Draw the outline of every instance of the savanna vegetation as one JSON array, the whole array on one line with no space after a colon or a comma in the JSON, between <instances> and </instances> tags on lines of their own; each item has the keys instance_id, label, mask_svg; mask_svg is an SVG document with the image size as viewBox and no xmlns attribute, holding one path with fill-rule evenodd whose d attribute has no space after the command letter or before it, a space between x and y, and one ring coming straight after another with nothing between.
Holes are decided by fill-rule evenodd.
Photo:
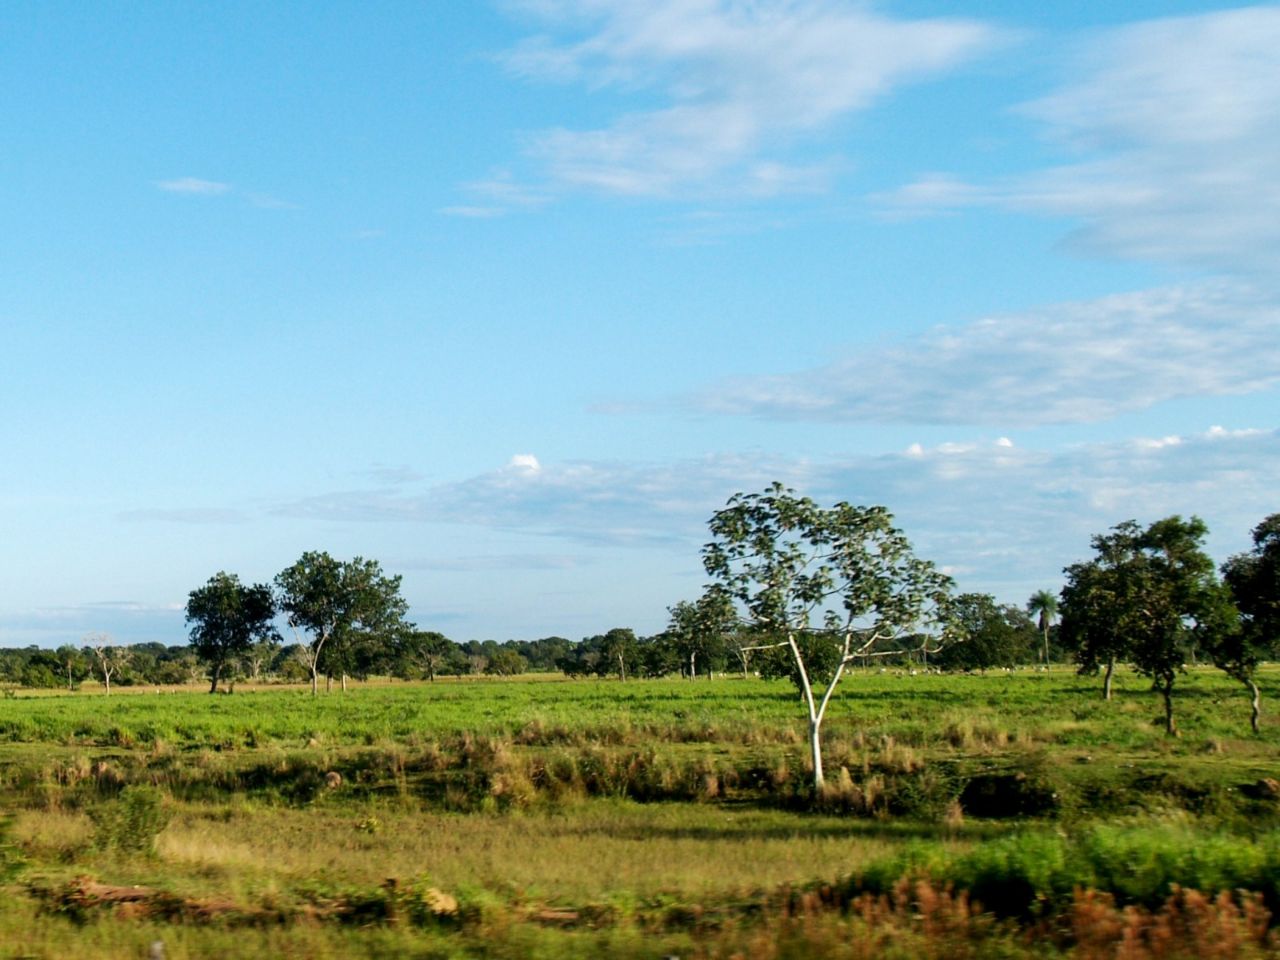
<instances>
[{"instance_id":1,"label":"savanna vegetation","mask_svg":"<svg viewBox=\"0 0 1280 960\"><path fill-rule=\"evenodd\" d=\"M4 651L0 658L1 944L15 956L563 957L1242 957L1275 955L1280 904L1280 728L1261 707L1280 687L1274 656L1280 517L1267 518L1254 532L1254 549L1214 568L1199 519L1122 524L1093 539L1093 557L1070 565L1061 596L1040 590L1023 608L964 592L914 551L883 509L817 505L779 486L735 498L712 519L703 596L671 605L669 629L647 638L621 627L581 640L459 644L408 622L398 580L371 561L308 553L269 584L250 585L223 571L190 594L188 645L122 644L95 634L78 649Z\"/></svg>"}]
</instances>

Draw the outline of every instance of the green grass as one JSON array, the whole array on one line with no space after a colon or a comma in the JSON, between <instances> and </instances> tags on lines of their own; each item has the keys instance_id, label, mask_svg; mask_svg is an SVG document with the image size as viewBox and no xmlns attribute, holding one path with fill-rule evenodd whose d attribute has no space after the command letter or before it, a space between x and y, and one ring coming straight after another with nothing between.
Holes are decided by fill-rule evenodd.
<instances>
[{"instance_id":1,"label":"green grass","mask_svg":"<svg viewBox=\"0 0 1280 960\"><path fill-rule=\"evenodd\" d=\"M1194 670L1176 694L1182 738L1164 737L1158 700L1141 678L1122 672L1112 703L1101 702L1098 681L1062 671L956 676L854 673L836 696L824 731L829 795L811 797L801 709L789 685L752 680L615 682L535 679L362 685L316 697L301 689L238 689L234 696L138 689L0 698L0 808L10 813L2 860L16 876L0 912L0 944L31 930L32 955L136 956L149 937L164 939L170 955L388 956L661 955L784 956L782 946L837 955L855 925L873 943L882 928L919 953L938 946L908 920L922 909L902 899L905 882L967 892L1003 916L1072 915L1078 885L1156 914L1182 910L1175 887L1254 890L1274 906L1280 897L1280 803L1255 785L1273 773L1280 729L1267 715L1260 736L1250 735L1245 697L1216 671ZM105 908L59 912L55 906L83 875L105 884L150 887L164 903L222 904L224 920L174 925ZM402 891L436 886L461 900L466 915L447 930L395 921L405 894L387 894L389 879ZM968 918L965 935L1021 957L1018 937L997 922ZM813 890L818 903L844 905L810 929L791 925ZM866 892L897 897L878 920L849 906ZM1263 674L1264 698L1280 694L1280 671ZM1075 945L1042 939L1037 949L1072 951ZM257 915L292 918L268 931Z\"/></svg>"}]
</instances>

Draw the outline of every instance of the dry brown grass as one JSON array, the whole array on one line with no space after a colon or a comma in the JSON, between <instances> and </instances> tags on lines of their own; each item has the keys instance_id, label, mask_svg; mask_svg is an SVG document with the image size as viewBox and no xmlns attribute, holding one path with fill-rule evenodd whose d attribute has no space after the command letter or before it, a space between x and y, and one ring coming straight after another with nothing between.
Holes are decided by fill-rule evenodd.
<instances>
[{"instance_id":1,"label":"dry brown grass","mask_svg":"<svg viewBox=\"0 0 1280 960\"><path fill-rule=\"evenodd\" d=\"M310 809L257 809L242 816L193 811L177 818L159 837L158 850L165 874L245 888L279 888L319 877L338 876L355 885L376 885L389 878L427 875L446 888L467 886L526 891L552 899L578 899L612 895L645 896L676 888L694 895L751 889L845 875L865 861L891 852L893 841L866 838L854 823L834 817L799 816L780 811L730 810L698 805L646 805L596 799L553 812L465 815L376 808L377 832L360 828L368 817L318 805Z\"/></svg>"}]
</instances>

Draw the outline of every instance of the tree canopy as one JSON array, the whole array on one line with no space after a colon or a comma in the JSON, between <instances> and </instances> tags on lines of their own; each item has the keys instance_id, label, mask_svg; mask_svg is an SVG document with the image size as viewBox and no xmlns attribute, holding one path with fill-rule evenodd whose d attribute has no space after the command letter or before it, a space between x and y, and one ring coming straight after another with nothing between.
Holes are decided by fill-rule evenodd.
<instances>
[{"instance_id":1,"label":"tree canopy","mask_svg":"<svg viewBox=\"0 0 1280 960\"><path fill-rule=\"evenodd\" d=\"M1215 641L1207 647L1216 664L1232 677L1246 685L1251 695L1251 727L1257 733L1259 726L1261 697L1255 678L1257 668L1262 661L1276 656L1280 643L1280 514L1271 514L1252 531L1253 551L1232 556L1222 567L1222 574L1239 614L1239 621L1234 630L1227 627L1215 631Z\"/></svg>"},{"instance_id":2,"label":"tree canopy","mask_svg":"<svg viewBox=\"0 0 1280 960\"><path fill-rule=\"evenodd\" d=\"M905 535L893 525L893 518L885 508L853 506L842 501L826 509L776 482L761 494L736 494L708 521L712 539L703 549L704 568L713 581L708 593L730 602L743 624L775 638L771 645L789 650L794 678L807 708L815 790L824 785L820 732L827 706L847 665L858 658L885 654L887 645L929 648L929 637L946 624L952 582L929 562L916 558Z\"/></svg>"},{"instance_id":3,"label":"tree canopy","mask_svg":"<svg viewBox=\"0 0 1280 960\"><path fill-rule=\"evenodd\" d=\"M276 612L274 597L270 586L263 584L243 585L236 574L219 571L204 586L190 592L186 608L186 621L190 626L191 645L198 658L208 666L211 683L210 693L216 692L220 677L233 660L250 652L255 642L279 639L273 623Z\"/></svg>"},{"instance_id":4,"label":"tree canopy","mask_svg":"<svg viewBox=\"0 0 1280 960\"><path fill-rule=\"evenodd\" d=\"M320 670L325 669L327 676L341 675L344 680L360 644L370 638L390 639L396 632L411 628L404 620L408 605L399 593L401 578L384 576L378 562L357 557L350 561L337 561L326 552L306 552L299 560L276 577L280 607L287 615L290 628L310 633L310 640L303 648L314 694L317 689Z\"/></svg>"},{"instance_id":5,"label":"tree canopy","mask_svg":"<svg viewBox=\"0 0 1280 960\"><path fill-rule=\"evenodd\" d=\"M1082 670L1094 670L1104 662L1107 666L1106 693L1109 697L1111 669L1118 659L1128 659L1139 672L1151 678L1164 699L1166 732L1176 735L1172 695L1176 676L1183 670L1188 650L1198 642L1211 647L1230 622L1226 594L1202 545L1208 530L1202 520L1171 515L1144 528L1129 520L1092 539L1095 558L1066 568L1067 582L1062 594L1062 635L1074 648Z\"/></svg>"}]
</instances>

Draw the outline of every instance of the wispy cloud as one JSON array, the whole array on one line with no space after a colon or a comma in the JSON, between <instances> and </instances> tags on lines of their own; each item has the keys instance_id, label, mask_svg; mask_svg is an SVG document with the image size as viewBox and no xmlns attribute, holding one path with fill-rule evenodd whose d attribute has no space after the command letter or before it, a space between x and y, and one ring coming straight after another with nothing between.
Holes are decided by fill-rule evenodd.
<instances>
[{"instance_id":1,"label":"wispy cloud","mask_svg":"<svg viewBox=\"0 0 1280 960\"><path fill-rule=\"evenodd\" d=\"M861 350L834 364L786 375L733 379L686 400L689 407L706 412L771 418L850 422L973 423L1016 426L1097 421L1176 398L1246 393L1280 385L1280 305L1262 293L1235 283L1210 283L1117 295L983 320L956 328L939 328L912 339Z\"/></svg>"},{"instance_id":2,"label":"wispy cloud","mask_svg":"<svg viewBox=\"0 0 1280 960\"><path fill-rule=\"evenodd\" d=\"M398 486L412 483L425 479L421 473L409 466L403 465L377 465L365 471L363 474L382 486Z\"/></svg>"},{"instance_id":3,"label":"wispy cloud","mask_svg":"<svg viewBox=\"0 0 1280 960\"><path fill-rule=\"evenodd\" d=\"M827 477L833 490L856 483L870 494L869 499L889 505L926 554L962 569L987 590L1025 590L1036 581L1059 582L1062 566L1087 556L1089 537L1129 518L1150 521L1173 513L1202 515L1212 529L1211 549L1219 559L1246 546L1248 530L1272 509L1274 477L1280 469L1280 430L1230 430L1218 427L1196 434L1081 445L1058 451L1028 449L1005 443L946 444L839 467Z\"/></svg>"},{"instance_id":4,"label":"wispy cloud","mask_svg":"<svg viewBox=\"0 0 1280 960\"><path fill-rule=\"evenodd\" d=\"M290 210L299 209L297 204L269 194L238 189L228 183L193 177L184 177L175 179L155 181L156 189L170 193L204 196L234 195L255 208L268 210Z\"/></svg>"},{"instance_id":5,"label":"wispy cloud","mask_svg":"<svg viewBox=\"0 0 1280 960\"><path fill-rule=\"evenodd\" d=\"M232 188L230 184L193 177L183 177L176 179L157 181L156 185L158 189L166 192L208 195L216 195L228 193Z\"/></svg>"},{"instance_id":6,"label":"wispy cloud","mask_svg":"<svg viewBox=\"0 0 1280 960\"><path fill-rule=\"evenodd\" d=\"M764 195L825 190L843 161L797 155L796 144L827 132L837 121L885 96L894 86L945 70L991 47L998 37L994 29L972 20L946 19L899 20L875 13L865 5L802 0L752 4L709 0L651 0L608 4L599 0L536 0L522 5L546 25L547 32L529 38L505 57L506 66L518 75L620 90L627 95L649 97L654 106L619 114L610 124L594 129L549 129L531 135L527 149L555 186L622 195L649 196L741 194Z\"/></svg>"},{"instance_id":7,"label":"wispy cloud","mask_svg":"<svg viewBox=\"0 0 1280 960\"><path fill-rule=\"evenodd\" d=\"M86 634L108 634L116 643L127 644L156 641L170 645L187 643L182 605L154 605L125 600L95 602L74 606L36 608L10 611L0 615L0 646L16 647L32 644L51 647L66 643L79 646Z\"/></svg>"},{"instance_id":8,"label":"wispy cloud","mask_svg":"<svg viewBox=\"0 0 1280 960\"><path fill-rule=\"evenodd\" d=\"M1087 554L1089 536L1131 517L1148 521L1171 513L1200 514L1210 523L1219 556L1244 548L1250 528L1274 508L1274 478L1280 474L1280 431L1214 428L1195 434L1080 445L1057 451L1025 447L1005 436L981 442L911 445L896 453L813 460L768 456L722 455L670 463L584 462L541 464L538 470L513 464L457 482L414 491L345 491L280 505L277 515L354 522L407 522L469 524L565 539L588 545L657 546L687 554L692 564L706 535L705 522L734 492L760 490L776 479L826 503L838 500L888 506L924 555L963 573L972 588L1018 592L1037 582L1056 583L1063 566ZM462 569L512 562L509 556L458 560Z\"/></svg>"},{"instance_id":9,"label":"wispy cloud","mask_svg":"<svg viewBox=\"0 0 1280 960\"><path fill-rule=\"evenodd\" d=\"M1276 51L1280 46L1280 6L1269 5L1140 23L1103 34L1080 51L1074 62L1075 80L1021 111L1044 124L1048 137L1073 155L1067 163L995 182L969 184L944 174L932 174L878 200L888 214L898 216L984 204L1076 218L1081 224L1071 241L1078 248L1106 255L1250 273L1272 273L1280 263L1280 99Z\"/></svg>"},{"instance_id":10,"label":"wispy cloud","mask_svg":"<svg viewBox=\"0 0 1280 960\"><path fill-rule=\"evenodd\" d=\"M396 561L393 566L397 570L421 570L451 572L504 571L553 571L570 570L581 566L583 561L579 557L557 554L519 553L515 554L495 554L461 555L436 558L414 559Z\"/></svg>"},{"instance_id":11,"label":"wispy cloud","mask_svg":"<svg viewBox=\"0 0 1280 960\"><path fill-rule=\"evenodd\" d=\"M727 455L667 464L574 461L543 465L532 454L519 454L500 469L458 482L438 485L422 491L356 490L341 491L282 504L273 509L276 515L298 518L364 522L445 522L525 530L599 544L682 544L707 514L708 506L718 504L740 486L763 486L775 478L798 479L800 466L774 458Z\"/></svg>"},{"instance_id":12,"label":"wispy cloud","mask_svg":"<svg viewBox=\"0 0 1280 960\"><path fill-rule=\"evenodd\" d=\"M240 510L219 508L186 507L169 509L151 508L125 511L117 515L119 519L127 522L142 523L150 522L207 525L240 524L248 522L249 516Z\"/></svg>"},{"instance_id":13,"label":"wispy cloud","mask_svg":"<svg viewBox=\"0 0 1280 960\"><path fill-rule=\"evenodd\" d=\"M440 208L441 215L471 219L491 219L503 216L509 212L507 208L495 206L461 205L454 205Z\"/></svg>"}]
</instances>

